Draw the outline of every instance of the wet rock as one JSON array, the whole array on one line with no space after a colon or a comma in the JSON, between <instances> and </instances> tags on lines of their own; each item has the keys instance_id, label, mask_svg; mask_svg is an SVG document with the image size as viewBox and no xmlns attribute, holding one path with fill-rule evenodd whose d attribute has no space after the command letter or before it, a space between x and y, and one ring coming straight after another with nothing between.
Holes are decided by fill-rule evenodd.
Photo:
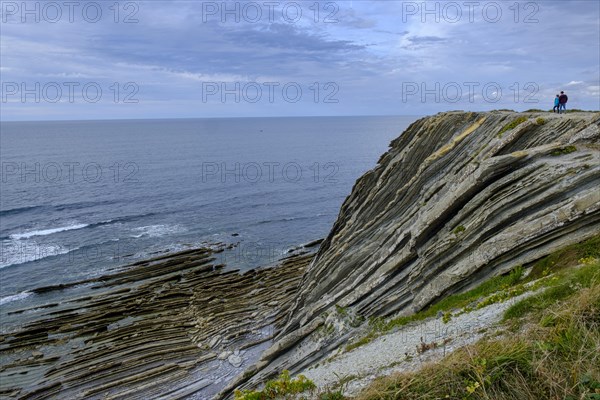
<instances>
[{"instance_id":1,"label":"wet rock","mask_svg":"<svg viewBox=\"0 0 600 400\"><path fill-rule=\"evenodd\" d=\"M322 237L321 239L315 240L308 243L303 246L305 248L310 248L315 247L321 244L324 240Z\"/></svg>"},{"instance_id":2,"label":"wet rock","mask_svg":"<svg viewBox=\"0 0 600 400\"><path fill-rule=\"evenodd\" d=\"M95 287L90 295L84 297L70 291L71 286L53 287L47 290L62 290L63 301L50 309L44 307L27 311L30 322L13 332L4 334L0 348L2 393L14 392L25 398L69 398L144 399L161 397L168 398L184 398L209 386L225 384L226 379L201 379L208 376L197 374L220 357L236 367L243 365L242 352L214 351L219 346L234 348L251 347L272 337L283 326L285 315L293 301L303 272L314 255L306 255L283 260L276 267L259 269L241 274L237 271L223 271L223 266L213 264L215 251L208 249L190 249L177 253L163 254L116 269L112 273L84 282ZM251 330L266 326L273 327L265 338L257 339ZM275 300L279 303L276 308L267 304ZM53 355L45 358L43 353Z\"/></svg>"}]
</instances>

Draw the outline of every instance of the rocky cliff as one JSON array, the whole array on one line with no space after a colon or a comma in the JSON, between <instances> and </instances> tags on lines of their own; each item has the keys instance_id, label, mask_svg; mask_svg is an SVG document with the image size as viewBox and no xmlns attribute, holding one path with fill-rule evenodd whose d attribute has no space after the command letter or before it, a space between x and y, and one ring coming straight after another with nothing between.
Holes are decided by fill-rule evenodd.
<instances>
[{"instance_id":1,"label":"rocky cliff","mask_svg":"<svg viewBox=\"0 0 600 400\"><path fill-rule=\"evenodd\" d=\"M600 233L600 113L553 114L501 112L479 113L452 112L421 119L394 140L377 167L358 180L316 256L304 248L273 266L242 273L225 269L217 256L224 248L192 249L129 264L94 279L32 290L37 296L61 290L61 301L10 313L20 317L20 325L0 333L0 399L84 398L89 399L208 398L220 391L221 398L230 394L235 387L253 387L283 370L299 371L340 349L360 324L371 317L413 313L454 292L462 291L518 265L526 266L557 249Z\"/></svg>"},{"instance_id":2,"label":"rocky cliff","mask_svg":"<svg viewBox=\"0 0 600 400\"><path fill-rule=\"evenodd\" d=\"M234 382L221 395L227 395L232 388L254 386L284 369L298 371L330 354L346 341L353 329L347 320L359 321L371 317L413 313L452 293L466 290L517 265L525 266L559 248L585 239L600 232L600 113L551 114L547 113L519 113L499 111L486 113L449 112L418 120L397 138L375 168L359 179L341 209L337 221L304 275L294 304L290 309L285 326L260 361ZM339 318L340 308L346 317Z\"/></svg>"}]
</instances>

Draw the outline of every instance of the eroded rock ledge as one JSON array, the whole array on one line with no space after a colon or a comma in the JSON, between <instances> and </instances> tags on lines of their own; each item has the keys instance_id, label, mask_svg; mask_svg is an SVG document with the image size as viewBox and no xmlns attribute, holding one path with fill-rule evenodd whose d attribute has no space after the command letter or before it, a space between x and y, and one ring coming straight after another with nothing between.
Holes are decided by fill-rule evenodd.
<instances>
[{"instance_id":1,"label":"eroded rock ledge","mask_svg":"<svg viewBox=\"0 0 600 400\"><path fill-rule=\"evenodd\" d=\"M213 250L196 249L165 256L127 266L117 273L65 286L42 288L38 292L64 290L64 300L36 310L21 310L16 312L25 315L35 313L34 318L23 327L0 337L0 355L2 362L0 369L0 398L37 399L59 398L64 399L179 399L195 395L205 399L220 390L228 379L242 371L248 354L263 349L283 324L284 316L295 296L301 276L314 254L295 255L285 259L276 267L253 270L242 274L237 271L223 272L223 265L216 265ZM81 284L90 285L89 295L79 298L69 294L69 288Z\"/></svg>"},{"instance_id":2,"label":"eroded rock ledge","mask_svg":"<svg viewBox=\"0 0 600 400\"><path fill-rule=\"evenodd\" d=\"M298 296L289 312L286 326L260 360L219 394L224 398L236 387L253 387L285 369L295 372L315 363L338 349L352 332L347 316L373 317L412 313L447 295L470 288L517 265L527 265L561 247L584 240L600 232L600 113L551 114L547 113L519 113L498 111L485 113L448 112L418 120L392 143L390 150L382 156L377 167L359 179L343 205L335 224L303 278Z\"/></svg>"}]
</instances>

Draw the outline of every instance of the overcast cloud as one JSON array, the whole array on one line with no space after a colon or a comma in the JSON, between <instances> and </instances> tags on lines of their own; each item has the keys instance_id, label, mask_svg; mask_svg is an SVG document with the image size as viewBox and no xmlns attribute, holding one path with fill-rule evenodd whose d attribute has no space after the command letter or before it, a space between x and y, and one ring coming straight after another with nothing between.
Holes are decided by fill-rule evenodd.
<instances>
[{"instance_id":1,"label":"overcast cloud","mask_svg":"<svg viewBox=\"0 0 600 400\"><path fill-rule=\"evenodd\" d=\"M116 8L114 1L38 2L2 1L0 59L2 89L1 120L148 118L329 115L418 115L458 109L470 110L552 108L553 96L563 89L569 96L569 108L600 109L600 1L556 1L518 2L458 2L354 1L328 2L302 1L212 2L190 1L121 1Z\"/></svg>"}]
</instances>

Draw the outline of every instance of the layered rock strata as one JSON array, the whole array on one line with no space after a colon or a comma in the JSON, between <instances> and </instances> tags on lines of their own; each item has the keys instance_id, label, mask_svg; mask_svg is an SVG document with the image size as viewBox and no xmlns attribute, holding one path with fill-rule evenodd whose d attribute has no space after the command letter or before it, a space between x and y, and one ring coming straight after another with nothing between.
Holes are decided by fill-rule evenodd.
<instances>
[{"instance_id":1,"label":"layered rock strata","mask_svg":"<svg viewBox=\"0 0 600 400\"><path fill-rule=\"evenodd\" d=\"M314 254L292 256L283 260L279 266L240 273L236 271L223 272L223 265L216 265L213 250L197 249L144 261L124 267L120 272L65 286L39 288L38 294L58 289L64 291L64 301L46 305L42 309L16 311L31 320L25 326L0 336L0 398L37 399L59 398L64 399L177 399L191 397L206 398L221 389L228 376L241 372L252 351L268 345L269 341L284 322L283 318L295 296L302 273ZM82 284L89 285L88 295L77 297L69 294L70 288Z\"/></svg>"},{"instance_id":2,"label":"layered rock strata","mask_svg":"<svg viewBox=\"0 0 600 400\"><path fill-rule=\"evenodd\" d=\"M305 275L285 327L259 361L231 384L220 396L228 396L234 387L253 387L285 369L295 372L315 363L339 349L352 332L352 323L370 318L415 313L449 294L467 290L494 276L505 273L519 264L525 266L564 246L584 240L600 232L600 113L547 114L496 111L484 113L470 112L449 112L418 120L392 142L390 150L381 157L377 166L359 179L342 207L337 220Z\"/></svg>"}]
</instances>

